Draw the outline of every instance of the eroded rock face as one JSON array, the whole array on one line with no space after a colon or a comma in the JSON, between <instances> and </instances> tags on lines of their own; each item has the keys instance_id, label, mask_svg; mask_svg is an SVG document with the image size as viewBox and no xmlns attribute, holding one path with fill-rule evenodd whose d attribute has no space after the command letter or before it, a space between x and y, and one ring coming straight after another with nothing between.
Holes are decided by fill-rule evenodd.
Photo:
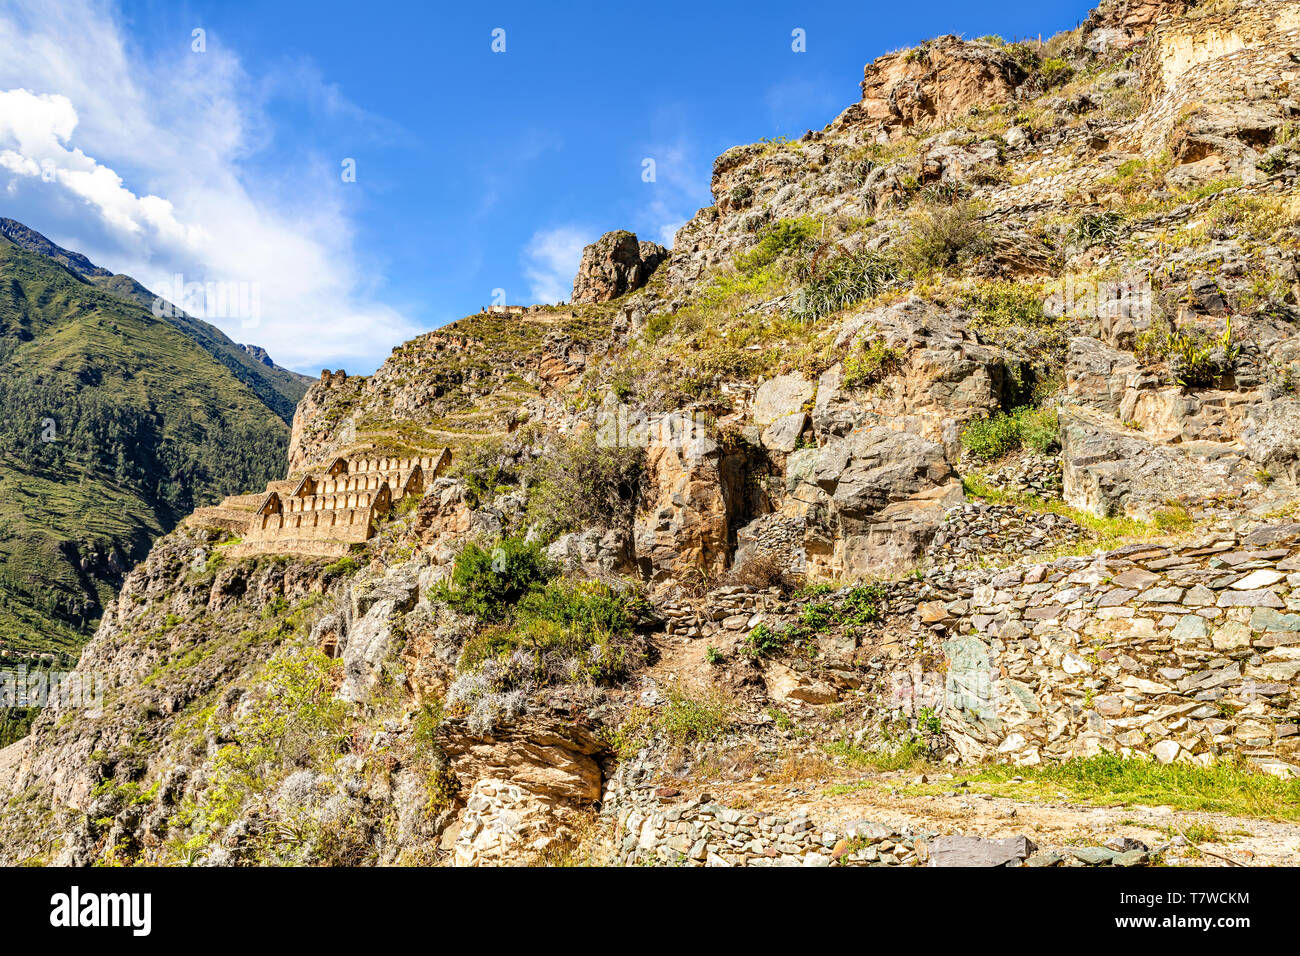
<instances>
[{"instance_id":1,"label":"eroded rock face","mask_svg":"<svg viewBox=\"0 0 1300 956\"><path fill-rule=\"evenodd\" d=\"M443 730L444 745L466 796L464 809L443 835L443 846L454 850L455 865L511 865L531 862L547 850L565 843L571 834L566 824L571 814L600 797L603 775L599 761L606 750L605 744L584 729L555 715L536 714L514 721L509 728L488 737L478 737L457 721L450 722Z\"/></svg>"},{"instance_id":2,"label":"eroded rock face","mask_svg":"<svg viewBox=\"0 0 1300 956\"><path fill-rule=\"evenodd\" d=\"M1102 53L1129 49L1141 40L1159 21L1183 14L1189 6L1188 0L1102 0L1089 16L1084 28L1086 48Z\"/></svg>"},{"instance_id":3,"label":"eroded rock face","mask_svg":"<svg viewBox=\"0 0 1300 956\"><path fill-rule=\"evenodd\" d=\"M652 581L698 569L714 573L725 569L728 558L728 508L722 469L722 450L712 436L686 416L674 415L659 419L651 430L645 458L649 492L634 527L636 558L643 575Z\"/></svg>"},{"instance_id":4,"label":"eroded rock face","mask_svg":"<svg viewBox=\"0 0 1300 956\"><path fill-rule=\"evenodd\" d=\"M774 377L760 385L756 392L752 412L755 424L765 427L784 417L799 412L812 397L815 391L815 386L801 375L796 373Z\"/></svg>"},{"instance_id":5,"label":"eroded rock face","mask_svg":"<svg viewBox=\"0 0 1300 956\"><path fill-rule=\"evenodd\" d=\"M899 369L879 382L864 386L846 383L843 363L837 363L821 375L811 416L814 429L823 440L844 436L858 426L880 426L913 433L942 445L950 460L960 455L960 431L970 419L984 417L998 409L1007 374L1004 357L996 350L980 344L966 326L966 313L939 310L912 298L898 304L847 316L835 343L850 353L878 340L899 355Z\"/></svg>"},{"instance_id":6,"label":"eroded rock face","mask_svg":"<svg viewBox=\"0 0 1300 956\"><path fill-rule=\"evenodd\" d=\"M668 249L651 242L639 242L635 234L625 231L616 231L605 234L596 242L585 247L579 269L574 281L572 303L595 303L609 301L643 286L657 267L668 255Z\"/></svg>"},{"instance_id":7,"label":"eroded rock face","mask_svg":"<svg viewBox=\"0 0 1300 956\"><path fill-rule=\"evenodd\" d=\"M1251 459L1267 470L1275 477L1285 477L1294 482L1300 479L1300 402L1293 398L1285 398L1253 405L1248 412L1247 422L1242 432L1242 443Z\"/></svg>"},{"instance_id":8,"label":"eroded rock face","mask_svg":"<svg viewBox=\"0 0 1300 956\"><path fill-rule=\"evenodd\" d=\"M407 573L398 570L372 586L354 591L349 607L351 621L339 646L343 663L344 678L338 694L344 700L352 702L367 700L384 673L384 663L393 657L402 640L402 635L394 633L393 620L414 607L419 595L418 581Z\"/></svg>"},{"instance_id":9,"label":"eroded rock face","mask_svg":"<svg viewBox=\"0 0 1300 956\"><path fill-rule=\"evenodd\" d=\"M1177 19L1156 28L1149 38L1142 62L1142 84L1150 106L1141 125L1142 149L1152 155L1167 151L1176 165L1169 177L1185 187L1232 175L1250 183L1262 178L1256 166L1283 126L1300 114L1294 92L1300 73L1296 58L1300 51L1300 9L1286 0L1245 0L1229 12Z\"/></svg>"},{"instance_id":10,"label":"eroded rock face","mask_svg":"<svg viewBox=\"0 0 1300 956\"><path fill-rule=\"evenodd\" d=\"M1065 502L1101 517L1120 515L1147 519L1172 502L1187 502L1243 493L1249 481L1238 447L1210 442L1163 444L1151 441L1116 421L1075 406L1060 412L1064 495Z\"/></svg>"},{"instance_id":11,"label":"eroded rock face","mask_svg":"<svg viewBox=\"0 0 1300 956\"><path fill-rule=\"evenodd\" d=\"M1113 415L1117 415L1129 389L1134 388L1141 369L1133 353L1112 348L1097 340L1086 336L1076 336L1070 340L1066 360L1066 388L1072 402Z\"/></svg>"}]
</instances>

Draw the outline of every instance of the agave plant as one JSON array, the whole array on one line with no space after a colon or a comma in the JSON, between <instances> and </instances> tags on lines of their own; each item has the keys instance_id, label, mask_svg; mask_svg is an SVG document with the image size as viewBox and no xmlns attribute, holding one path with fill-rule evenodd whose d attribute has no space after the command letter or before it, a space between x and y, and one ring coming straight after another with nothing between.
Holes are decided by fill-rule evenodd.
<instances>
[{"instance_id":1,"label":"agave plant","mask_svg":"<svg viewBox=\"0 0 1300 956\"><path fill-rule=\"evenodd\" d=\"M803 321L816 321L824 316L876 295L897 276L897 268L892 260L873 252L842 253L832 258L819 274L816 270L822 253L820 249L812 264L810 280L800 289L791 308L794 317Z\"/></svg>"},{"instance_id":2,"label":"agave plant","mask_svg":"<svg viewBox=\"0 0 1300 956\"><path fill-rule=\"evenodd\" d=\"M1216 340L1195 327L1176 328L1169 333L1166 344L1176 383L1185 388L1206 388L1214 386L1222 376L1231 372L1235 367L1240 348L1232 342L1233 335L1232 322L1229 316L1224 332Z\"/></svg>"},{"instance_id":3,"label":"agave plant","mask_svg":"<svg viewBox=\"0 0 1300 956\"><path fill-rule=\"evenodd\" d=\"M1098 244L1112 242L1119 237L1123 216L1115 212L1102 212L1081 216L1069 233L1069 242L1087 249Z\"/></svg>"}]
</instances>

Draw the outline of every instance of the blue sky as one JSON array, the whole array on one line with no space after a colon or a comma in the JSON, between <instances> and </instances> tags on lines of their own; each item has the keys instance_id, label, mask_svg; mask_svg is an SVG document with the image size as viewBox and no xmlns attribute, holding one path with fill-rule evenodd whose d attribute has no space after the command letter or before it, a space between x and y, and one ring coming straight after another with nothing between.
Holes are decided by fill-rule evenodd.
<instances>
[{"instance_id":1,"label":"blue sky","mask_svg":"<svg viewBox=\"0 0 1300 956\"><path fill-rule=\"evenodd\" d=\"M237 340L262 344L279 362L310 373L325 365L369 373L400 341L488 305L499 288L511 304L567 299L580 247L612 228L627 228L666 244L677 227L708 202L711 160L730 145L822 127L857 98L863 65L876 56L938 34L1044 36L1074 26L1090 9L1087 0L895 3L490 4L247 2L106 4L79 0L0 0L0 211L160 291L171 291L177 273L187 282L242 283L255 289L255 309L207 315ZM806 31L806 53L791 50L794 29ZM641 179L645 159L655 160L655 182ZM505 52L492 52L495 29L504 30ZM344 182L343 162L355 160L355 182Z\"/></svg>"}]
</instances>

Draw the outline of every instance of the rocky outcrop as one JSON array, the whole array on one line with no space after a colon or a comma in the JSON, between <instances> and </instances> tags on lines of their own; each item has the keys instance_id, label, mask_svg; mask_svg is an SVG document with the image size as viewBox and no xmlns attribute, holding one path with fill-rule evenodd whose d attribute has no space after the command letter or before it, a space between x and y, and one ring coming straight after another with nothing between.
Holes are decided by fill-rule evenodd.
<instances>
[{"instance_id":1,"label":"rocky outcrop","mask_svg":"<svg viewBox=\"0 0 1300 956\"><path fill-rule=\"evenodd\" d=\"M1143 39L1158 22L1183 14L1194 0L1103 0L1090 14L1084 25L1084 44L1087 49L1100 53L1128 50Z\"/></svg>"},{"instance_id":2,"label":"rocky outcrop","mask_svg":"<svg viewBox=\"0 0 1300 956\"><path fill-rule=\"evenodd\" d=\"M573 287L572 303L596 303L609 301L642 287L668 254L668 249L651 242L638 242L636 235L626 231L614 231L604 235L594 243L585 247Z\"/></svg>"},{"instance_id":3,"label":"rocky outcrop","mask_svg":"<svg viewBox=\"0 0 1300 956\"><path fill-rule=\"evenodd\" d=\"M835 342L848 358L833 365L821 375L810 419L822 441L843 436L859 426L878 426L908 432L942 445L950 460L959 456L961 430L973 419L986 417L1000 407L1008 376L1008 356L998 350L981 344L968 328L968 314L958 310L941 310L912 297L892 306L852 313L841 322ZM898 355L898 367L876 381L865 383L846 381L845 369L854 353L878 342Z\"/></svg>"},{"instance_id":4,"label":"rocky outcrop","mask_svg":"<svg viewBox=\"0 0 1300 956\"><path fill-rule=\"evenodd\" d=\"M647 491L634 526L636 560L643 576L653 581L703 571L713 574L725 570L729 557L729 517L727 489L722 466L724 454L720 445L703 425L684 415L671 415L658 419L650 431L646 454Z\"/></svg>"},{"instance_id":5,"label":"rocky outcrop","mask_svg":"<svg viewBox=\"0 0 1300 956\"><path fill-rule=\"evenodd\" d=\"M862 427L815 450L797 453L787 469L788 498L784 510L802 516L808 525L804 543L810 572L859 576L911 565L933 538L948 507L963 499L961 486L940 445L912 434L881 427Z\"/></svg>"},{"instance_id":6,"label":"rocky outcrop","mask_svg":"<svg viewBox=\"0 0 1300 956\"><path fill-rule=\"evenodd\" d=\"M1300 107L1292 93L1300 77L1300 12L1288 0L1243 0L1228 12L1170 20L1152 33L1142 60L1143 88L1151 105L1141 126L1142 148L1152 155L1168 151L1176 166L1172 174L1183 184L1201 183L1232 175L1249 182L1259 178L1257 164L1284 125L1300 116Z\"/></svg>"},{"instance_id":7,"label":"rocky outcrop","mask_svg":"<svg viewBox=\"0 0 1300 956\"><path fill-rule=\"evenodd\" d=\"M547 547L547 554L551 559L558 562L570 573L591 578L601 578L630 573L636 569L632 536L624 529L589 529L563 535Z\"/></svg>"},{"instance_id":8,"label":"rocky outcrop","mask_svg":"<svg viewBox=\"0 0 1300 956\"><path fill-rule=\"evenodd\" d=\"M1101 517L1121 515L1145 519L1172 505L1185 504L1227 495L1243 495L1251 482L1250 471L1235 446L1211 442L1167 444L1154 442L1111 419L1074 407L1060 412L1064 500L1074 506Z\"/></svg>"},{"instance_id":9,"label":"rocky outcrop","mask_svg":"<svg viewBox=\"0 0 1300 956\"><path fill-rule=\"evenodd\" d=\"M878 131L893 138L916 128L946 122L971 110L1009 101L1029 74L1011 53L991 44L948 36L929 41L919 47L882 56L865 66L861 100L835 121L837 126L860 126Z\"/></svg>"}]
</instances>

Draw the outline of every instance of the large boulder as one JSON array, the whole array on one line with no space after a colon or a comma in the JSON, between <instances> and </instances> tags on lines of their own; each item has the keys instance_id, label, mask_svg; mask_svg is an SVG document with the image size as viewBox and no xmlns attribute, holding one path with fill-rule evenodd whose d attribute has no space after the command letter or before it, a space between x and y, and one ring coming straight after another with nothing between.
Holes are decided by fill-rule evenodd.
<instances>
[{"instance_id":1,"label":"large boulder","mask_svg":"<svg viewBox=\"0 0 1300 956\"><path fill-rule=\"evenodd\" d=\"M802 514L806 521L805 550L811 572L860 576L905 567L915 562L933 538L948 509L964 500L960 484L941 446L913 434L883 427L860 428L817 449L796 453L787 467L787 510Z\"/></svg>"},{"instance_id":2,"label":"large boulder","mask_svg":"<svg viewBox=\"0 0 1300 956\"><path fill-rule=\"evenodd\" d=\"M638 242L636 234L621 230L607 233L594 243L584 248L579 269L574 281L572 303L597 303L611 300L642 287L657 267L668 255L668 249L651 242Z\"/></svg>"},{"instance_id":3,"label":"large boulder","mask_svg":"<svg viewBox=\"0 0 1300 956\"><path fill-rule=\"evenodd\" d=\"M1016 864L1028 858L1037 850L1036 845L1023 836L994 839L956 835L937 837L928 843L929 865L933 867L995 867Z\"/></svg>"},{"instance_id":4,"label":"large boulder","mask_svg":"<svg viewBox=\"0 0 1300 956\"><path fill-rule=\"evenodd\" d=\"M547 548L548 557L562 565L566 571L590 577L602 577L627 573L634 569L632 541L629 533L621 529L606 530L591 528L561 536Z\"/></svg>"},{"instance_id":5,"label":"large boulder","mask_svg":"<svg viewBox=\"0 0 1300 956\"><path fill-rule=\"evenodd\" d=\"M1076 336L1069 341L1066 362L1066 389L1071 402L1116 416L1128 390L1136 387L1142 369L1132 353L1111 348L1096 339L1086 336Z\"/></svg>"},{"instance_id":6,"label":"large boulder","mask_svg":"<svg viewBox=\"0 0 1300 956\"><path fill-rule=\"evenodd\" d=\"M821 449L814 466L813 481L823 491L830 496L841 518L858 519L869 517L889 505L945 483L954 476L952 467L944 456L942 446L911 434L880 427L859 429L844 438L829 443Z\"/></svg>"},{"instance_id":7,"label":"large boulder","mask_svg":"<svg viewBox=\"0 0 1300 956\"><path fill-rule=\"evenodd\" d=\"M402 630L395 626L398 618L415 607L419 594L418 581L398 568L378 582L356 581L352 586L348 608L348 621L340 626L335 640L343 663L343 680L338 692L339 697L350 702L366 701L385 676L386 666L394 659L403 642Z\"/></svg>"}]
</instances>

